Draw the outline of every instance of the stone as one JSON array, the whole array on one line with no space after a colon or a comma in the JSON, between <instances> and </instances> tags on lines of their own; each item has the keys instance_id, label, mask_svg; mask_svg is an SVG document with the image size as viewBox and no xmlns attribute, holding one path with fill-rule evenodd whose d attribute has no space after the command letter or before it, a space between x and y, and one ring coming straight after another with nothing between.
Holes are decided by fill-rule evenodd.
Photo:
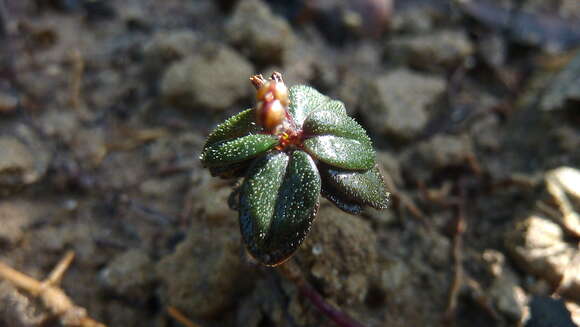
<instances>
[{"instance_id":1,"label":"stone","mask_svg":"<svg viewBox=\"0 0 580 327\"><path fill-rule=\"evenodd\" d=\"M354 116L357 112L361 94L363 87L362 81L363 77L355 71L346 71L342 77L340 82L337 86L337 96L345 105L347 112L350 116Z\"/></svg>"},{"instance_id":2,"label":"stone","mask_svg":"<svg viewBox=\"0 0 580 327\"><path fill-rule=\"evenodd\" d=\"M560 15L566 19L579 19L580 17L580 4L578 1L572 0L563 0L559 9L561 9L559 11Z\"/></svg>"},{"instance_id":3,"label":"stone","mask_svg":"<svg viewBox=\"0 0 580 327\"><path fill-rule=\"evenodd\" d=\"M575 20L580 19L580 5L577 1L573 0L560 0L556 1L534 0L529 0L523 5L521 10L532 13L546 14L553 15L558 14L559 18L567 20Z\"/></svg>"},{"instance_id":4,"label":"stone","mask_svg":"<svg viewBox=\"0 0 580 327\"><path fill-rule=\"evenodd\" d=\"M578 128L571 126L558 126L553 132L555 142L560 149L565 153L574 153L574 151L580 148L580 131Z\"/></svg>"},{"instance_id":5,"label":"stone","mask_svg":"<svg viewBox=\"0 0 580 327\"><path fill-rule=\"evenodd\" d=\"M571 317L576 326L580 326L580 304L576 302L572 301L566 301L565 304L568 310L571 314Z\"/></svg>"},{"instance_id":6,"label":"stone","mask_svg":"<svg viewBox=\"0 0 580 327\"><path fill-rule=\"evenodd\" d=\"M0 187L14 187L33 183L40 178L39 174L35 166L35 156L31 149L21 142L18 138L10 136L0 137Z\"/></svg>"},{"instance_id":7,"label":"stone","mask_svg":"<svg viewBox=\"0 0 580 327\"><path fill-rule=\"evenodd\" d=\"M70 110L46 110L39 118L39 123L44 133L49 136L70 144L75 138L81 123L77 116L77 112Z\"/></svg>"},{"instance_id":8,"label":"stone","mask_svg":"<svg viewBox=\"0 0 580 327\"><path fill-rule=\"evenodd\" d=\"M569 64L562 69L549 84L547 89L543 94L540 105L541 110L550 111L565 108L567 101L575 101L576 103L580 101L580 52L578 52ZM572 108L577 109L577 106Z\"/></svg>"},{"instance_id":9,"label":"stone","mask_svg":"<svg viewBox=\"0 0 580 327\"><path fill-rule=\"evenodd\" d=\"M195 192L192 198L192 210L196 215L200 215L206 218L207 222L212 225L227 225L233 228L238 228L238 213L228 206L228 201L233 191L230 186L215 178L205 178L203 183L201 186L203 191Z\"/></svg>"},{"instance_id":10,"label":"stone","mask_svg":"<svg viewBox=\"0 0 580 327\"><path fill-rule=\"evenodd\" d=\"M412 72L408 70L399 69L380 76L370 81L366 87L361 102L361 113L368 126L375 132L392 136L401 141L408 141L418 136L429 120L430 109L445 92L446 84L442 78Z\"/></svg>"},{"instance_id":11,"label":"stone","mask_svg":"<svg viewBox=\"0 0 580 327\"><path fill-rule=\"evenodd\" d=\"M387 56L396 62L407 63L414 67L427 70L435 71L439 71L459 65L464 59L474 53L474 47L463 31L446 30L391 39L387 45L386 50Z\"/></svg>"},{"instance_id":12,"label":"stone","mask_svg":"<svg viewBox=\"0 0 580 327\"><path fill-rule=\"evenodd\" d=\"M344 288L346 294L350 294L355 297L349 301L360 303L364 301L367 295L369 286L368 276L366 276L363 274L355 274L357 273L351 275L346 279Z\"/></svg>"},{"instance_id":13,"label":"stone","mask_svg":"<svg viewBox=\"0 0 580 327\"><path fill-rule=\"evenodd\" d=\"M394 155L394 153L383 151L377 151L377 162L382 169L383 173L388 175L393 181L397 185L403 185L403 179L400 165L398 157Z\"/></svg>"},{"instance_id":14,"label":"stone","mask_svg":"<svg viewBox=\"0 0 580 327\"><path fill-rule=\"evenodd\" d=\"M148 326L165 326L165 325L158 316L153 315L149 309L145 315L142 308L147 306L137 306L135 302L122 301L123 299L108 298L103 308L99 308L98 312L105 317L107 326L141 327Z\"/></svg>"},{"instance_id":15,"label":"stone","mask_svg":"<svg viewBox=\"0 0 580 327\"><path fill-rule=\"evenodd\" d=\"M493 279L489 288L488 292L493 302L501 313L507 316L512 321L520 321L523 319L525 310L527 303L527 297L521 286L520 280L516 274L506 263L505 257L501 252L494 250L486 250L483 255L483 259L487 263Z\"/></svg>"},{"instance_id":16,"label":"stone","mask_svg":"<svg viewBox=\"0 0 580 327\"><path fill-rule=\"evenodd\" d=\"M570 195L572 199L574 199L578 202L580 202L580 169L572 167L563 166L549 171L546 174L546 181L549 181L559 186L562 190L564 192Z\"/></svg>"},{"instance_id":17,"label":"stone","mask_svg":"<svg viewBox=\"0 0 580 327\"><path fill-rule=\"evenodd\" d=\"M44 326L43 321L49 317L41 312L45 311L41 307L31 300L25 295L21 293L13 286L8 282L4 281L0 281L0 326L23 327L29 327Z\"/></svg>"},{"instance_id":18,"label":"stone","mask_svg":"<svg viewBox=\"0 0 580 327\"><path fill-rule=\"evenodd\" d=\"M252 65L235 51L223 46L206 46L201 52L185 58L171 65L164 75L161 84L161 94L170 104L187 109L198 111L221 111L226 110L237 101L244 97L248 97L251 93L251 84L247 81L254 71Z\"/></svg>"},{"instance_id":19,"label":"stone","mask_svg":"<svg viewBox=\"0 0 580 327\"><path fill-rule=\"evenodd\" d=\"M143 47L144 59L146 68L151 71L159 71L170 63L183 58L191 54L193 54L198 44L198 36L193 32L189 30L176 30L178 31L157 32Z\"/></svg>"},{"instance_id":20,"label":"stone","mask_svg":"<svg viewBox=\"0 0 580 327\"><path fill-rule=\"evenodd\" d=\"M242 244L240 234L237 228L205 228L195 223L184 242L179 244L174 253L163 258L157 265L157 274L164 284L164 288L162 293L163 303L174 306L189 317L207 318L216 316L223 312L244 292L250 288L256 272L251 272L248 266L243 264L240 258Z\"/></svg>"},{"instance_id":21,"label":"stone","mask_svg":"<svg viewBox=\"0 0 580 327\"><path fill-rule=\"evenodd\" d=\"M285 19L274 14L270 9L267 4L259 0L247 0L239 2L232 16L226 23L226 34L229 42L240 48L247 55L263 63L273 63L280 64L283 60L284 55L287 50L293 46L295 39L290 26Z\"/></svg>"},{"instance_id":22,"label":"stone","mask_svg":"<svg viewBox=\"0 0 580 327\"><path fill-rule=\"evenodd\" d=\"M99 246L95 239L105 235L111 242L115 242L116 235L109 230L103 231L87 221L87 217L83 217L77 221L64 224L52 225L42 225L34 230L34 233L26 233L24 240L32 248L42 248L44 251L52 253L63 253L74 245L75 255L75 263L79 265L93 267L105 266L110 260L110 255ZM51 213L55 218L59 213Z\"/></svg>"},{"instance_id":23,"label":"stone","mask_svg":"<svg viewBox=\"0 0 580 327\"><path fill-rule=\"evenodd\" d=\"M394 294L402 288L409 281L410 277L410 270L408 266L401 260L390 260L381 266L383 269L380 276L380 283L381 288L389 294Z\"/></svg>"},{"instance_id":24,"label":"stone","mask_svg":"<svg viewBox=\"0 0 580 327\"><path fill-rule=\"evenodd\" d=\"M6 135L0 136L0 194L5 193L9 193L24 186L36 183L44 176L52 158L52 155L43 139L30 127L24 124L15 124L5 131Z\"/></svg>"},{"instance_id":25,"label":"stone","mask_svg":"<svg viewBox=\"0 0 580 327\"><path fill-rule=\"evenodd\" d=\"M501 148L501 138L498 136L500 132L501 123L499 117L492 115L488 115L478 119L477 121L474 121L471 127L470 134L476 147L483 150L488 151L499 151Z\"/></svg>"},{"instance_id":26,"label":"stone","mask_svg":"<svg viewBox=\"0 0 580 327\"><path fill-rule=\"evenodd\" d=\"M0 245L5 244L9 246L16 246L23 238L25 229L32 221L32 217L27 209L30 204L25 202L18 202L13 200L11 201L0 201L0 220L2 223L2 228L0 228Z\"/></svg>"},{"instance_id":27,"label":"stone","mask_svg":"<svg viewBox=\"0 0 580 327\"><path fill-rule=\"evenodd\" d=\"M426 248L430 249L429 252L429 256L427 257L427 261L433 268L438 269L444 269L448 267L451 263L451 256L450 256L452 245L448 238L438 233L432 233L432 235L427 235L423 241L427 244Z\"/></svg>"},{"instance_id":28,"label":"stone","mask_svg":"<svg viewBox=\"0 0 580 327\"><path fill-rule=\"evenodd\" d=\"M580 268L571 261L579 254L576 245L565 243L563 232L560 226L539 215L532 215L516 225L514 229L506 235L506 245L509 253L522 269L530 274L548 281L553 287L557 287L560 294L576 300L580 300Z\"/></svg>"},{"instance_id":29,"label":"stone","mask_svg":"<svg viewBox=\"0 0 580 327\"><path fill-rule=\"evenodd\" d=\"M20 101L18 97L14 94L0 89L0 114L3 113L8 113L14 111L17 107Z\"/></svg>"},{"instance_id":30,"label":"stone","mask_svg":"<svg viewBox=\"0 0 580 327\"><path fill-rule=\"evenodd\" d=\"M547 190L558 205L561 213L561 218L558 218L558 222L564 229L568 233L572 236L580 237L580 214L574 210L573 202L580 203L580 170L570 167L563 166L549 171L545 175L545 182Z\"/></svg>"},{"instance_id":31,"label":"stone","mask_svg":"<svg viewBox=\"0 0 580 327\"><path fill-rule=\"evenodd\" d=\"M432 7L428 5L412 5L402 10L398 8L393 18L391 26L391 30L400 33L427 33L433 30L437 24L440 14Z\"/></svg>"},{"instance_id":32,"label":"stone","mask_svg":"<svg viewBox=\"0 0 580 327\"><path fill-rule=\"evenodd\" d=\"M285 302L273 300L277 295L280 286L275 283L273 279L259 279L253 289L251 294L239 302L236 320L238 326L257 327L262 326L264 321L271 322L273 326L286 326L288 320L286 315L287 307ZM298 293L295 291L289 290L293 293Z\"/></svg>"},{"instance_id":33,"label":"stone","mask_svg":"<svg viewBox=\"0 0 580 327\"><path fill-rule=\"evenodd\" d=\"M323 39L315 36L307 39L297 38L295 44L286 51L284 57L284 64L281 68L277 65L264 70L264 75L268 75L275 71L279 71L283 72L283 76L285 83L289 86L297 84L308 84L307 82L316 78L317 70L319 67L320 58L325 56L324 52Z\"/></svg>"},{"instance_id":34,"label":"stone","mask_svg":"<svg viewBox=\"0 0 580 327\"><path fill-rule=\"evenodd\" d=\"M403 168L408 167L412 167L409 171L412 175L421 180L426 181L436 171L445 168L465 165L467 158L474 153L472 148L471 139L467 136L444 135L438 134L430 139L417 143L405 150L401 156L401 165Z\"/></svg>"},{"instance_id":35,"label":"stone","mask_svg":"<svg viewBox=\"0 0 580 327\"><path fill-rule=\"evenodd\" d=\"M466 136L441 135L437 135L425 142L421 142L418 147L419 156L427 165L433 168L438 169L451 166L459 166L464 164L469 155L473 155L473 151L470 139Z\"/></svg>"},{"instance_id":36,"label":"stone","mask_svg":"<svg viewBox=\"0 0 580 327\"><path fill-rule=\"evenodd\" d=\"M377 275L377 252L376 247L377 239L369 223L358 217L343 212L327 202L323 203L310 233L297 253L297 260L304 267L303 271L309 271L312 276L320 285L322 294L342 304L361 303L367 294L371 277Z\"/></svg>"},{"instance_id":37,"label":"stone","mask_svg":"<svg viewBox=\"0 0 580 327\"><path fill-rule=\"evenodd\" d=\"M82 128L76 131L75 137L71 139L70 145L75 156L82 164L91 168L100 166L100 165L107 155L109 151L108 147L111 146L107 142L107 131L101 127L96 127L92 128Z\"/></svg>"},{"instance_id":38,"label":"stone","mask_svg":"<svg viewBox=\"0 0 580 327\"><path fill-rule=\"evenodd\" d=\"M149 299L154 291L153 284L156 278L154 264L146 253L140 249L131 249L115 257L99 274L100 279L105 285L109 289L120 296L125 298L144 303Z\"/></svg>"}]
</instances>

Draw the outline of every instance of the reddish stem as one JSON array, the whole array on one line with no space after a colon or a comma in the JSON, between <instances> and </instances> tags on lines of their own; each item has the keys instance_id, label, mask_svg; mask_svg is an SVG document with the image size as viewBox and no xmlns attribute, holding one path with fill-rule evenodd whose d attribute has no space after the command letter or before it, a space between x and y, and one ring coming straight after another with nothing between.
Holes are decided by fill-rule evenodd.
<instances>
[{"instance_id":1,"label":"reddish stem","mask_svg":"<svg viewBox=\"0 0 580 327\"><path fill-rule=\"evenodd\" d=\"M304 283L305 284L299 285L299 290L301 294L309 299L317 308L319 310L330 319L335 322L338 326L345 327L363 327L363 325L356 321L345 313L336 309L322 298L322 297L314 288L309 285Z\"/></svg>"},{"instance_id":2,"label":"reddish stem","mask_svg":"<svg viewBox=\"0 0 580 327\"><path fill-rule=\"evenodd\" d=\"M302 295L309 299L313 305L338 326L343 327L364 327L363 325L349 316L344 312L327 303L320 294L306 281L299 268L294 261L290 260L278 266L277 267L279 272L286 278L295 283L301 295Z\"/></svg>"}]
</instances>

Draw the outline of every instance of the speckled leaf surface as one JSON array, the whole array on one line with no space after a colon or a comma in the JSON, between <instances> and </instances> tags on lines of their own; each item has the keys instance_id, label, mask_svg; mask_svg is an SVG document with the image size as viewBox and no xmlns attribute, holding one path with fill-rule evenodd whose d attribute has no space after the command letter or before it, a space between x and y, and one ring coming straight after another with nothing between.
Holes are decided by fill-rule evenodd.
<instances>
[{"instance_id":1,"label":"speckled leaf surface","mask_svg":"<svg viewBox=\"0 0 580 327\"><path fill-rule=\"evenodd\" d=\"M273 148L278 142L278 138L272 135L258 134L254 134L219 143L213 144L204 149L200 158L205 167L217 167L230 165L234 163L238 163L255 157Z\"/></svg>"},{"instance_id":2,"label":"speckled leaf surface","mask_svg":"<svg viewBox=\"0 0 580 327\"><path fill-rule=\"evenodd\" d=\"M352 118L346 115L338 115L333 111L322 109L323 110L318 110L310 114L305 121L303 127L304 132L308 135L323 135L327 134L349 138L364 142L371 144L371 140L367 135L365 130Z\"/></svg>"},{"instance_id":3,"label":"speckled leaf surface","mask_svg":"<svg viewBox=\"0 0 580 327\"><path fill-rule=\"evenodd\" d=\"M245 176L247 170L251 164L252 160L247 160L245 161L231 164L224 166L219 166L209 167L209 170L212 176L216 177L220 177L225 179L238 178Z\"/></svg>"},{"instance_id":4,"label":"speckled leaf surface","mask_svg":"<svg viewBox=\"0 0 580 327\"><path fill-rule=\"evenodd\" d=\"M232 139L237 138L251 134L255 134L262 130L255 122L255 109L247 109L231 117L224 122L218 125L209 135L204 146L204 149L213 144Z\"/></svg>"},{"instance_id":5,"label":"speckled leaf surface","mask_svg":"<svg viewBox=\"0 0 580 327\"><path fill-rule=\"evenodd\" d=\"M386 189L380 170L376 165L372 169L362 172L335 169L330 167L324 167L320 166L320 172L325 188L329 190L331 194L336 194L337 198L350 202L364 205L368 205L377 209L385 209L388 207L390 194Z\"/></svg>"},{"instance_id":6,"label":"speckled leaf surface","mask_svg":"<svg viewBox=\"0 0 580 327\"><path fill-rule=\"evenodd\" d=\"M289 160L289 155L281 152L277 152L256 160L249 169L248 174L240 190L239 213L240 228L243 239L249 252L256 257L263 254L264 247L266 236L269 231L276 205L279 189L283 182Z\"/></svg>"},{"instance_id":7,"label":"speckled leaf surface","mask_svg":"<svg viewBox=\"0 0 580 327\"><path fill-rule=\"evenodd\" d=\"M333 112L339 115L347 115L345 105L340 101L334 100L322 94L310 86L299 85L289 88L289 94L290 102L289 111L297 126L301 126L308 115L317 110L325 110Z\"/></svg>"},{"instance_id":8,"label":"speckled leaf surface","mask_svg":"<svg viewBox=\"0 0 580 327\"><path fill-rule=\"evenodd\" d=\"M363 142L353 139L337 136L327 135L312 137L304 141L304 147L307 152L317 159L329 165L345 169L358 170L367 170L373 168L375 161L375 153L370 142Z\"/></svg>"},{"instance_id":9,"label":"speckled leaf surface","mask_svg":"<svg viewBox=\"0 0 580 327\"><path fill-rule=\"evenodd\" d=\"M338 100L332 100L331 98L331 100L325 103L316 110L324 110L333 112L338 115L342 115L347 116L347 113L346 108L343 102Z\"/></svg>"},{"instance_id":10,"label":"speckled leaf surface","mask_svg":"<svg viewBox=\"0 0 580 327\"><path fill-rule=\"evenodd\" d=\"M333 189L326 185L325 185L324 180L321 191L321 195L330 201L336 206L340 209L348 213L355 215L360 215L363 209L361 205L345 199Z\"/></svg>"},{"instance_id":11,"label":"speckled leaf surface","mask_svg":"<svg viewBox=\"0 0 580 327\"><path fill-rule=\"evenodd\" d=\"M249 252L262 263L268 265L275 265L282 262L295 252L304 239L309 230L318 208L321 188L321 181L316 165L310 156L302 151L294 151L290 156L289 163L282 153L263 161L259 161L250 168L247 178L242 187L240 198L240 224L243 237Z\"/></svg>"}]
</instances>

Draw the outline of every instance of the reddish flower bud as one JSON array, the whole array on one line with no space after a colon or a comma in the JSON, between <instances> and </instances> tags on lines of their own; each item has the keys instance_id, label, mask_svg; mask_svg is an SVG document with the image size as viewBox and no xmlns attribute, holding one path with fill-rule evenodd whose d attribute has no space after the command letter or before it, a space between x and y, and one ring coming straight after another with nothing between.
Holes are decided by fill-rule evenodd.
<instances>
[{"instance_id":1,"label":"reddish flower bud","mask_svg":"<svg viewBox=\"0 0 580 327\"><path fill-rule=\"evenodd\" d=\"M259 87L256 94L257 105L256 110L256 119L258 123L268 131L271 132L275 130L277 126L281 125L286 118L286 109L289 104L289 99L288 90L281 78L274 74L270 80Z\"/></svg>"},{"instance_id":2,"label":"reddish flower bud","mask_svg":"<svg viewBox=\"0 0 580 327\"><path fill-rule=\"evenodd\" d=\"M257 119L258 123L268 131L272 131L283 122L286 117L286 110L279 100L274 100L267 102L258 102L257 112Z\"/></svg>"},{"instance_id":3,"label":"reddish flower bud","mask_svg":"<svg viewBox=\"0 0 580 327\"><path fill-rule=\"evenodd\" d=\"M286 86L283 82L275 82L274 84L273 91L274 97L275 99L280 101L283 106L286 107L289 105L289 97L288 90Z\"/></svg>"}]
</instances>

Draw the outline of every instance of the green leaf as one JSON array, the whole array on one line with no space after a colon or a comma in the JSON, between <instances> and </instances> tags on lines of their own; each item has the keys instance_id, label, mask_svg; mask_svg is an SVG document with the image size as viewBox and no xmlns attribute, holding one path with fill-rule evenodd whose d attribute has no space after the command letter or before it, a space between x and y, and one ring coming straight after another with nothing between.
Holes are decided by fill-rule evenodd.
<instances>
[{"instance_id":1,"label":"green leaf","mask_svg":"<svg viewBox=\"0 0 580 327\"><path fill-rule=\"evenodd\" d=\"M377 209L385 209L388 207L390 194L387 190L381 173L377 165L368 171L360 172L336 169L326 166L321 165L320 170L321 177L328 193L332 195L339 200L352 203L371 206Z\"/></svg>"},{"instance_id":2,"label":"green leaf","mask_svg":"<svg viewBox=\"0 0 580 327\"><path fill-rule=\"evenodd\" d=\"M311 87L303 85L289 87L289 96L290 100L289 111L294 121L299 128L303 123L307 116L316 110L323 109L331 111L341 115L346 115L346 110L344 104L338 100L333 100L317 91L317 90Z\"/></svg>"},{"instance_id":3,"label":"green leaf","mask_svg":"<svg viewBox=\"0 0 580 327\"><path fill-rule=\"evenodd\" d=\"M353 139L371 144L371 140L367 135L365 130L352 118L346 115L338 115L333 111L322 109L309 114L304 123L303 130L306 135L320 135L329 134Z\"/></svg>"},{"instance_id":4,"label":"green leaf","mask_svg":"<svg viewBox=\"0 0 580 327\"><path fill-rule=\"evenodd\" d=\"M331 100L320 107L320 110L324 110L331 111L339 115L343 115L347 116L347 113L346 108L343 102L338 100Z\"/></svg>"},{"instance_id":5,"label":"green leaf","mask_svg":"<svg viewBox=\"0 0 580 327\"><path fill-rule=\"evenodd\" d=\"M256 258L261 257L257 254L264 246L266 236L269 231L273 215L274 215L278 192L283 182L289 160L289 156L282 152L275 152L255 160L249 170L240 191L239 216L241 233L247 248Z\"/></svg>"},{"instance_id":6,"label":"green leaf","mask_svg":"<svg viewBox=\"0 0 580 327\"><path fill-rule=\"evenodd\" d=\"M213 144L204 149L200 158L205 167L215 167L226 166L235 163L241 162L255 157L273 148L279 142L277 136L262 134L255 134L241 137L231 140Z\"/></svg>"},{"instance_id":7,"label":"green leaf","mask_svg":"<svg viewBox=\"0 0 580 327\"><path fill-rule=\"evenodd\" d=\"M349 201L343 198L334 190L327 190L328 186L323 182L321 191L321 195L336 205L340 209L350 214L356 215L360 215L363 209L361 205L353 202L349 202Z\"/></svg>"},{"instance_id":8,"label":"green leaf","mask_svg":"<svg viewBox=\"0 0 580 327\"><path fill-rule=\"evenodd\" d=\"M316 165L310 156L304 152L296 150L289 156L283 153L275 153L256 160L250 169L241 190L239 215L241 232L245 243L251 255L263 264L268 265L276 265L281 263L294 253L306 236L318 209L321 186L321 181Z\"/></svg>"},{"instance_id":9,"label":"green leaf","mask_svg":"<svg viewBox=\"0 0 580 327\"><path fill-rule=\"evenodd\" d=\"M237 178L245 176L246 172L248 168L251 163L251 160L245 160L247 161L239 162L235 163L224 166L219 166L209 167L209 170L212 176L227 179Z\"/></svg>"},{"instance_id":10,"label":"green leaf","mask_svg":"<svg viewBox=\"0 0 580 327\"><path fill-rule=\"evenodd\" d=\"M375 161L375 153L370 142L361 141L344 137L329 135L323 135L309 138L304 141L304 149L308 152L315 158L329 165L345 169L358 170L367 170L373 168Z\"/></svg>"},{"instance_id":11,"label":"green leaf","mask_svg":"<svg viewBox=\"0 0 580 327\"><path fill-rule=\"evenodd\" d=\"M216 127L209 135L204 146L204 149L213 144L236 138L237 138L251 134L255 134L261 131L261 127L256 124L255 119L255 113L254 109L247 109L231 117Z\"/></svg>"}]
</instances>

